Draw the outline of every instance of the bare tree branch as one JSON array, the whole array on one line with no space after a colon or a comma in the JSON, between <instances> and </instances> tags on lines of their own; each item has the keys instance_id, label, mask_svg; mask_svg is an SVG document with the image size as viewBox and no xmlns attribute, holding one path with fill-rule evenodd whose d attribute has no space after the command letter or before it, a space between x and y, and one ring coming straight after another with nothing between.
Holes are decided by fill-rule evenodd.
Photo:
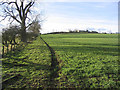
<instances>
[{"instance_id":1,"label":"bare tree branch","mask_svg":"<svg viewBox=\"0 0 120 90\"><path fill-rule=\"evenodd\" d=\"M11 17L19 23L21 24L21 22L16 18L17 17L11 14L11 12L13 12L8 9L4 9L5 13L7 13L6 17L10 17L9 16Z\"/></svg>"},{"instance_id":2,"label":"bare tree branch","mask_svg":"<svg viewBox=\"0 0 120 90\"><path fill-rule=\"evenodd\" d=\"M4 17L1 21L0 19L0 23L1 22L7 18L9 16L7 15L5 16Z\"/></svg>"},{"instance_id":3,"label":"bare tree branch","mask_svg":"<svg viewBox=\"0 0 120 90\"><path fill-rule=\"evenodd\" d=\"M21 41L27 41L23 39L26 39L26 28L27 28L31 25L32 25L34 20L31 20L29 16L31 15L29 15L31 12L31 7L35 4L35 0L29 0L31 1L27 0L29 1L25 0L15 0L13 1L9 1L3 2L5 1L1 2L0 1L0 5L4 5L3 10L4 10L3 14L4 12L4 16L2 20L2 21L6 19L8 17L9 17L10 23L10 24L15 21L19 23L21 27Z\"/></svg>"},{"instance_id":4,"label":"bare tree branch","mask_svg":"<svg viewBox=\"0 0 120 90\"><path fill-rule=\"evenodd\" d=\"M11 25L14 21L14 18L10 23Z\"/></svg>"},{"instance_id":5,"label":"bare tree branch","mask_svg":"<svg viewBox=\"0 0 120 90\"><path fill-rule=\"evenodd\" d=\"M33 22L32 22L25 27L27 28L33 24Z\"/></svg>"},{"instance_id":6,"label":"bare tree branch","mask_svg":"<svg viewBox=\"0 0 120 90\"><path fill-rule=\"evenodd\" d=\"M9 5L15 2L4 2L2 1L0 5L8 4Z\"/></svg>"},{"instance_id":7,"label":"bare tree branch","mask_svg":"<svg viewBox=\"0 0 120 90\"><path fill-rule=\"evenodd\" d=\"M30 8L33 6L34 2L30 2L25 8L24 11L26 11L25 14L26 17L27 15L27 13L30 12Z\"/></svg>"}]
</instances>

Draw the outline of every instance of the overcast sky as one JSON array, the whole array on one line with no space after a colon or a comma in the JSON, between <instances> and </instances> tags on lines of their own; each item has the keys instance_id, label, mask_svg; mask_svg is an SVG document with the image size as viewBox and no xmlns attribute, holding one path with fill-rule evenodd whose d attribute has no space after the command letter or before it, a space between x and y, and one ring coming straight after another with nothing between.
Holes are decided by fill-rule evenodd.
<instances>
[{"instance_id":1,"label":"overcast sky","mask_svg":"<svg viewBox=\"0 0 120 90\"><path fill-rule=\"evenodd\" d=\"M84 0L84 2L80 0L70 0L72 1L64 0L52 0L48 2L47 1L45 2L38 4L42 6L35 6L37 7L33 9L35 9L39 12L41 12L41 8L42 10L44 14L43 14L46 19L43 23L42 25L42 29L43 28L41 32L44 33L52 32L57 31L67 31L70 29L75 30L73 29L86 30L90 30L102 32L118 32L118 4L117 0L102 0L102 2L100 2L100 0L97 1L99 2L95 2L95 0ZM5 21L0 23L0 27L6 26L8 21L7 20ZM113 2L114 1L116 2Z\"/></svg>"}]
</instances>

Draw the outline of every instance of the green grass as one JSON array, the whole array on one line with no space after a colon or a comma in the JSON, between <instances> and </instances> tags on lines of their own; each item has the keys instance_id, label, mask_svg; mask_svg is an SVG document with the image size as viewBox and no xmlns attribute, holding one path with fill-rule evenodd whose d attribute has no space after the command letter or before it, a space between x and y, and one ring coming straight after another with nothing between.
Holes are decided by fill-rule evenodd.
<instances>
[{"instance_id":1,"label":"green grass","mask_svg":"<svg viewBox=\"0 0 120 90\"><path fill-rule=\"evenodd\" d=\"M55 50L57 58L60 63L59 64L60 70L58 71L59 75L55 82L59 83L57 87L61 88L64 87L68 88L72 87L81 88L116 88L120 86L120 82L118 79L120 75L118 75L118 35L116 34L84 34L75 33L71 34L54 34L42 35L43 39ZM50 77L52 72L50 71L51 65L51 56L50 52L48 48L40 38L39 36L37 39L30 44L27 45L24 49L20 49L20 48L15 51L8 53L6 57L1 59L2 61L2 75L3 87L7 89L8 88L38 88L42 87L45 88L50 87L51 81L50 82ZM54 70L56 69L55 67ZM1 71L0 74L1 76Z\"/></svg>"},{"instance_id":2,"label":"green grass","mask_svg":"<svg viewBox=\"0 0 120 90\"><path fill-rule=\"evenodd\" d=\"M30 88L49 87L49 81L50 71L51 61L50 52L48 48L40 38L39 36L37 39L30 44L29 44L23 49L21 51L17 50L15 52L9 53L8 53L6 58L2 58L2 81L8 83L3 84L3 87L6 88ZM16 79L16 77L18 74L19 76ZM12 79L10 78L15 77Z\"/></svg>"},{"instance_id":3,"label":"green grass","mask_svg":"<svg viewBox=\"0 0 120 90\"><path fill-rule=\"evenodd\" d=\"M55 51L59 60L62 60L62 63L60 63L61 69L59 72L59 76L60 76L58 79L61 85L60 87L74 87L99 88L116 88L119 86L120 82L120 81L118 81L118 40L118 34L81 34L76 33L72 34L56 34L42 35L43 38Z\"/></svg>"}]
</instances>

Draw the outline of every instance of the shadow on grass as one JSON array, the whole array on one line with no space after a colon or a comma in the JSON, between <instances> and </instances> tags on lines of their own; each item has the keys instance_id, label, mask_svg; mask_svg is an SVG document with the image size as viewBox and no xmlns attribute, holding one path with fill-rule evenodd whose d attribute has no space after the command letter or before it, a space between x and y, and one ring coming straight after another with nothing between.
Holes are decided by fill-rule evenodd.
<instances>
[{"instance_id":1,"label":"shadow on grass","mask_svg":"<svg viewBox=\"0 0 120 90\"><path fill-rule=\"evenodd\" d=\"M40 37L49 49L51 54L51 67L49 68L51 68L50 81L50 87L52 88L56 88L54 87L58 86L58 84L59 82L54 79L58 77L59 77L58 71L60 70L59 65L59 63L56 56L54 49L47 44L43 39L44 38Z\"/></svg>"},{"instance_id":2,"label":"shadow on grass","mask_svg":"<svg viewBox=\"0 0 120 90\"><path fill-rule=\"evenodd\" d=\"M69 55L69 52L72 52L72 54L83 53L90 53L92 55L101 55L108 56L106 55L111 56L118 56L118 51L119 53L118 48L119 47L110 47L110 49L108 45L108 47L104 47L100 46L102 47L87 46L72 46L68 45L70 46L52 46L52 49L53 47L56 51L60 51L62 55L62 52L66 52L64 53L63 54L63 55L68 53ZM102 64L104 65L103 68L102 70L101 68L102 71L106 76L107 77L111 79L112 79L116 86L115 87L117 87L117 83L118 77L117 79L118 73L113 69L115 69L114 66L109 66L113 64L109 64L112 62L107 62L106 64ZM93 78L95 78L100 80L97 81L102 80L100 79L99 78L103 77L102 76L102 75L100 76L95 76L89 77L85 78L87 77L81 78L84 79L83 82L83 88L85 84L86 85L87 85L86 83L90 84L88 85L91 86L89 85L93 83L88 83L88 79ZM113 76L114 77L109 77L109 76ZM114 87L111 83L112 86L110 87ZM72 71L78 70L76 69ZM75 87L74 85L73 83L73 87ZM107 44L103 45L104 46ZM76 74L77 75L79 72ZM71 75L73 74L72 72ZM83 74L82 72L81 75ZM117 69L117 66L116 67Z\"/></svg>"},{"instance_id":3,"label":"shadow on grass","mask_svg":"<svg viewBox=\"0 0 120 90\"><path fill-rule=\"evenodd\" d=\"M116 47L110 47L112 48L106 47L101 47L87 46L51 46L57 51L62 51L67 52L71 52L75 53L73 52L78 53L92 53L92 52L96 54L105 55L118 56L118 51L119 53L118 48L119 47L114 48Z\"/></svg>"},{"instance_id":4,"label":"shadow on grass","mask_svg":"<svg viewBox=\"0 0 120 90\"><path fill-rule=\"evenodd\" d=\"M18 49L20 50L16 50L13 52L6 54L6 56L4 57L2 62L3 68L7 68L9 69L8 72L4 73L3 78L4 78L3 81L9 77L6 77L6 75L13 73L13 75L19 74L21 75L16 78L16 75L15 77L14 75L15 79L7 79L10 81L5 81L6 83L3 82L3 88L7 88L5 87L13 84L14 84L20 80L25 79L22 81L20 81L21 85L26 83L27 86L30 86L31 86L32 82L29 81L28 85L27 84L26 82L28 82L27 77L31 78L35 76L32 76L32 72L33 72L37 73L35 77L39 79L36 79L41 81L37 82L40 84L38 85L40 88L42 84L43 87L48 85L49 84L46 79L42 80L42 78L46 78L45 77L49 79L49 76L39 77L39 74L43 72L39 72L41 71L46 72L50 70L50 66L46 64L42 63L36 63L32 62L29 58L30 54L31 55L33 54L29 52L29 50L25 53L29 53L28 55L22 56L25 55L20 53L25 51L23 50L25 49ZM40 54L44 52L43 51L42 49L47 48L44 46L41 46L37 47L37 50L39 50L39 47L41 49ZM24 86L18 87L19 88L26 87L26 86L22 85ZM38 60L43 60L40 58L38 58ZM33 47L31 50L34 49ZM36 87L36 86L32 86L34 87ZM26 75L27 74L29 75Z\"/></svg>"}]
</instances>

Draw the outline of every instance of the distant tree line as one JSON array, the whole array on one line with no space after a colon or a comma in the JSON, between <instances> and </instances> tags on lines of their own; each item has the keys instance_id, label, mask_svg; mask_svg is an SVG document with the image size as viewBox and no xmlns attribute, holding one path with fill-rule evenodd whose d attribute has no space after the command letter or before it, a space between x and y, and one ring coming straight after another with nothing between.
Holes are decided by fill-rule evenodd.
<instances>
[{"instance_id":1,"label":"distant tree line","mask_svg":"<svg viewBox=\"0 0 120 90\"><path fill-rule=\"evenodd\" d=\"M76 30L69 30L69 32L62 32L64 31L59 32L55 32L47 33L48 34L57 34L70 33L99 33L97 31L93 31L85 30L87 31L83 30L78 30L74 29Z\"/></svg>"},{"instance_id":2,"label":"distant tree line","mask_svg":"<svg viewBox=\"0 0 120 90\"><path fill-rule=\"evenodd\" d=\"M99 33L97 31L93 31L85 30L87 31L83 30L79 30L75 29L76 30L71 31L73 30L69 30L70 33Z\"/></svg>"}]
</instances>

